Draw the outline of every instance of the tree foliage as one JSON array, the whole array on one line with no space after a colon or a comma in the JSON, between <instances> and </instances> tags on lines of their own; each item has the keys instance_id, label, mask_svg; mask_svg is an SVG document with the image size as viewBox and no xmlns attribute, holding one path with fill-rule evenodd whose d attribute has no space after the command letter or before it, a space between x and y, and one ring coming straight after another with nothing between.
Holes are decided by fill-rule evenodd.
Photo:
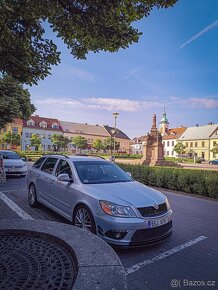
<instances>
[{"instance_id":1,"label":"tree foliage","mask_svg":"<svg viewBox=\"0 0 218 290\"><path fill-rule=\"evenodd\" d=\"M26 119L35 111L35 107L31 104L29 92L25 89L23 89L22 85L15 81L10 77L6 77L4 78L0 78L0 129L4 127L7 123L12 123L14 119L15 118L19 118Z\"/></svg>"},{"instance_id":2,"label":"tree foliage","mask_svg":"<svg viewBox=\"0 0 218 290\"><path fill-rule=\"evenodd\" d=\"M37 134L32 134L31 138L30 139L30 143L32 147L33 145L36 149L36 151L37 151L41 143L41 138L36 135Z\"/></svg>"},{"instance_id":3,"label":"tree foliage","mask_svg":"<svg viewBox=\"0 0 218 290\"><path fill-rule=\"evenodd\" d=\"M105 150L110 150L110 151L114 150L114 138L110 137L109 136L106 140L105 138L103 145ZM120 147L120 143L115 140L115 150L118 150Z\"/></svg>"},{"instance_id":4,"label":"tree foliage","mask_svg":"<svg viewBox=\"0 0 218 290\"><path fill-rule=\"evenodd\" d=\"M90 0L73 1L69 0L2 0L0 4L0 71L4 74L9 75L22 83L35 84L41 79L43 79L50 73L51 65L57 65L60 61L60 54L54 41L46 36L50 27L56 36L62 39L67 46L73 56L79 59L85 59L88 52L99 52L100 50L112 52L116 51L120 48L126 48L134 42L138 42L139 37L141 34L136 28L132 26L133 22L148 16L153 8L167 8L176 3L176 0L144 0L138 1L132 0L112 0L108 1Z\"/></svg>"},{"instance_id":5,"label":"tree foliage","mask_svg":"<svg viewBox=\"0 0 218 290\"><path fill-rule=\"evenodd\" d=\"M2 141L8 144L10 144L14 145L19 146L21 141L20 139L20 135L16 134L13 131L11 136L11 134L10 130L9 132L5 133L2 139Z\"/></svg>"},{"instance_id":6,"label":"tree foliage","mask_svg":"<svg viewBox=\"0 0 218 290\"><path fill-rule=\"evenodd\" d=\"M218 144L215 144L215 145L211 150L212 153L217 154L218 154Z\"/></svg>"},{"instance_id":7,"label":"tree foliage","mask_svg":"<svg viewBox=\"0 0 218 290\"><path fill-rule=\"evenodd\" d=\"M86 149L88 145L86 138L81 136L77 136L72 138L72 143L76 148L81 149Z\"/></svg>"},{"instance_id":8,"label":"tree foliage","mask_svg":"<svg viewBox=\"0 0 218 290\"><path fill-rule=\"evenodd\" d=\"M178 142L174 147L173 151L174 151L179 155L183 155L181 154L185 153L186 146L181 143L183 142Z\"/></svg>"},{"instance_id":9,"label":"tree foliage","mask_svg":"<svg viewBox=\"0 0 218 290\"><path fill-rule=\"evenodd\" d=\"M72 141L69 138L59 134L53 134L51 137L52 142L57 150L58 152L60 149L64 149L67 148L68 144Z\"/></svg>"},{"instance_id":10,"label":"tree foliage","mask_svg":"<svg viewBox=\"0 0 218 290\"><path fill-rule=\"evenodd\" d=\"M102 140L98 139L95 139L92 145L92 148L96 150L97 152L103 149L104 149L103 143Z\"/></svg>"}]
</instances>

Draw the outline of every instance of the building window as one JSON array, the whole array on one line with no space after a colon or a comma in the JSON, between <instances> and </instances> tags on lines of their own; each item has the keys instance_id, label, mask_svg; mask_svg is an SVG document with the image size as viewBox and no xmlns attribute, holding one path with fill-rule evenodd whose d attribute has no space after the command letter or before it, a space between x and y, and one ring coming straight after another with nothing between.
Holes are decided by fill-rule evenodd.
<instances>
[{"instance_id":1,"label":"building window","mask_svg":"<svg viewBox=\"0 0 218 290\"><path fill-rule=\"evenodd\" d=\"M6 128L3 128L2 131L2 133L6 133Z\"/></svg>"},{"instance_id":2,"label":"building window","mask_svg":"<svg viewBox=\"0 0 218 290\"><path fill-rule=\"evenodd\" d=\"M165 142L163 140L163 146L165 146Z\"/></svg>"},{"instance_id":3,"label":"building window","mask_svg":"<svg viewBox=\"0 0 218 290\"><path fill-rule=\"evenodd\" d=\"M174 156L174 151L173 152L172 150L171 155Z\"/></svg>"},{"instance_id":4,"label":"building window","mask_svg":"<svg viewBox=\"0 0 218 290\"><path fill-rule=\"evenodd\" d=\"M169 146L169 141L167 141L167 146Z\"/></svg>"},{"instance_id":5,"label":"building window","mask_svg":"<svg viewBox=\"0 0 218 290\"><path fill-rule=\"evenodd\" d=\"M202 142L202 147L205 147L205 142Z\"/></svg>"},{"instance_id":6,"label":"building window","mask_svg":"<svg viewBox=\"0 0 218 290\"><path fill-rule=\"evenodd\" d=\"M213 158L216 158L216 153L213 152Z\"/></svg>"},{"instance_id":7,"label":"building window","mask_svg":"<svg viewBox=\"0 0 218 290\"><path fill-rule=\"evenodd\" d=\"M193 142L190 142L190 147L193 147Z\"/></svg>"},{"instance_id":8,"label":"building window","mask_svg":"<svg viewBox=\"0 0 218 290\"><path fill-rule=\"evenodd\" d=\"M18 127L14 127L13 126L12 131L14 134L18 134Z\"/></svg>"},{"instance_id":9,"label":"building window","mask_svg":"<svg viewBox=\"0 0 218 290\"><path fill-rule=\"evenodd\" d=\"M44 122L42 122L39 124L41 128L47 128L47 123L43 121Z\"/></svg>"},{"instance_id":10,"label":"building window","mask_svg":"<svg viewBox=\"0 0 218 290\"><path fill-rule=\"evenodd\" d=\"M49 141L51 138L51 134L49 134L48 137Z\"/></svg>"},{"instance_id":11,"label":"building window","mask_svg":"<svg viewBox=\"0 0 218 290\"><path fill-rule=\"evenodd\" d=\"M29 138L29 133L27 132L25 132L25 137L28 138Z\"/></svg>"},{"instance_id":12,"label":"building window","mask_svg":"<svg viewBox=\"0 0 218 290\"><path fill-rule=\"evenodd\" d=\"M169 151L167 151L167 155L169 156Z\"/></svg>"},{"instance_id":13,"label":"building window","mask_svg":"<svg viewBox=\"0 0 218 290\"><path fill-rule=\"evenodd\" d=\"M216 146L216 141L213 141L213 146Z\"/></svg>"},{"instance_id":14,"label":"building window","mask_svg":"<svg viewBox=\"0 0 218 290\"><path fill-rule=\"evenodd\" d=\"M52 126L50 126L54 129L59 129L59 125L57 124L52 124Z\"/></svg>"},{"instance_id":15,"label":"building window","mask_svg":"<svg viewBox=\"0 0 218 290\"><path fill-rule=\"evenodd\" d=\"M186 146L187 148L189 143L187 142L186 142Z\"/></svg>"},{"instance_id":16,"label":"building window","mask_svg":"<svg viewBox=\"0 0 218 290\"><path fill-rule=\"evenodd\" d=\"M27 125L30 126L35 126L35 125L34 121L30 120L28 122L27 120Z\"/></svg>"},{"instance_id":17,"label":"building window","mask_svg":"<svg viewBox=\"0 0 218 290\"><path fill-rule=\"evenodd\" d=\"M172 141L172 146L174 146L174 141Z\"/></svg>"},{"instance_id":18,"label":"building window","mask_svg":"<svg viewBox=\"0 0 218 290\"><path fill-rule=\"evenodd\" d=\"M198 147L198 142L195 142L195 147Z\"/></svg>"}]
</instances>

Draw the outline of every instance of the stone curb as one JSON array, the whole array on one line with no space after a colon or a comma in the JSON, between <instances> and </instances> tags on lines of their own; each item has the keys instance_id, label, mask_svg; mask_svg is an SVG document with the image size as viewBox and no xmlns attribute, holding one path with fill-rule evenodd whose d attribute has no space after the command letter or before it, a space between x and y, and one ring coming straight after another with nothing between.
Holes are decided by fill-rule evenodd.
<instances>
[{"instance_id":1,"label":"stone curb","mask_svg":"<svg viewBox=\"0 0 218 290\"><path fill-rule=\"evenodd\" d=\"M37 234L41 237L53 236L55 239L68 245L75 256L78 268L77 277L73 289L76 290L120 290L127 289L126 274L121 262L119 258L115 252L108 244L98 237L88 232L73 226L55 222L36 220L31 221L29 220L1 220L0 227L0 233L11 231L17 232L20 231L28 231L26 232Z\"/></svg>"}]
</instances>

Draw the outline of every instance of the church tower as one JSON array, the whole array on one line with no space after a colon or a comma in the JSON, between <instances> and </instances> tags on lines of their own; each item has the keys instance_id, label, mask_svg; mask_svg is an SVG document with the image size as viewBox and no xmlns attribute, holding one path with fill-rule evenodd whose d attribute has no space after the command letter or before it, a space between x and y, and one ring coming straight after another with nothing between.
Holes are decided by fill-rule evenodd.
<instances>
[{"instance_id":1,"label":"church tower","mask_svg":"<svg viewBox=\"0 0 218 290\"><path fill-rule=\"evenodd\" d=\"M165 107L164 109L163 116L159 124L160 124L160 132L162 136L166 135L164 134L168 132L169 128L169 124L166 114Z\"/></svg>"}]
</instances>

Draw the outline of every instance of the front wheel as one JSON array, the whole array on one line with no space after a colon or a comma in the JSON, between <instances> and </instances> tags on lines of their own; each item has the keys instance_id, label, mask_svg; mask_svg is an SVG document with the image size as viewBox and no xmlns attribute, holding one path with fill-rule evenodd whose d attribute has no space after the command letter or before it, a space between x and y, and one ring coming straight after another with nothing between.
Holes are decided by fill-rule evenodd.
<instances>
[{"instance_id":1,"label":"front wheel","mask_svg":"<svg viewBox=\"0 0 218 290\"><path fill-rule=\"evenodd\" d=\"M82 229L89 231L94 234L96 234L96 228L94 219L90 211L86 206L82 205L81 205L77 207L74 213L73 220L73 225Z\"/></svg>"},{"instance_id":2,"label":"front wheel","mask_svg":"<svg viewBox=\"0 0 218 290\"><path fill-rule=\"evenodd\" d=\"M36 188L34 184L32 184L29 186L28 197L28 201L30 206L33 207L37 207L39 204L37 200L37 197Z\"/></svg>"}]
</instances>

